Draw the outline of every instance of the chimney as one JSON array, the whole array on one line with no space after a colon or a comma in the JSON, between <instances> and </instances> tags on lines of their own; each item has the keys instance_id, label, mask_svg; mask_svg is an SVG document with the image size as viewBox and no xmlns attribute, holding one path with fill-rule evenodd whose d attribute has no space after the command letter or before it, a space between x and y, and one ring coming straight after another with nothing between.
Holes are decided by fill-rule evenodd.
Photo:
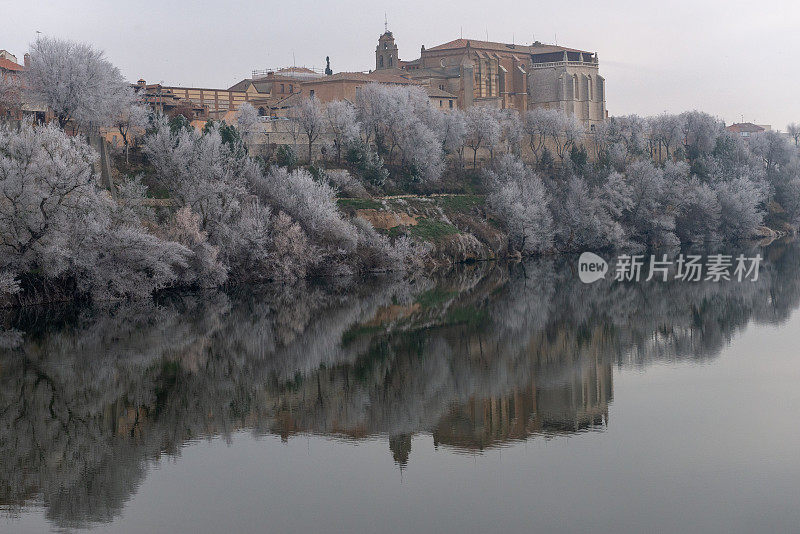
<instances>
[{"instance_id":1,"label":"chimney","mask_svg":"<svg viewBox=\"0 0 800 534\"><path fill-rule=\"evenodd\" d=\"M24 64L25 69L29 68L30 60L30 55L29 53L25 53L23 58Z\"/></svg>"}]
</instances>

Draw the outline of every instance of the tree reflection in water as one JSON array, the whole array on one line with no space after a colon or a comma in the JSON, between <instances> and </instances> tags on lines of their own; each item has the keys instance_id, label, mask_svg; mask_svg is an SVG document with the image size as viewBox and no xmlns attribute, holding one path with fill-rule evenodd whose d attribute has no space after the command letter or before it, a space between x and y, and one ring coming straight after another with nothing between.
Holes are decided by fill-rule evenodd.
<instances>
[{"instance_id":1,"label":"tree reflection in water","mask_svg":"<svg viewBox=\"0 0 800 534\"><path fill-rule=\"evenodd\" d=\"M605 428L613 395L611 366L644 366L654 361L714 358L736 333L752 321L778 323L786 319L800 300L800 248L794 245L774 245L760 251L767 258L758 282L620 284L603 281L588 286L578 282L572 259L534 261L511 267L490 263L462 267L444 277L411 281L376 279L345 289L314 287L163 296L157 303L122 303L91 311L67 307L17 310L4 318L0 349L0 505L13 512L31 502L43 502L48 518L59 527L76 527L114 519L142 481L151 462L177 453L187 441L248 429L257 434L279 434L284 440L294 433L313 433L349 439L386 435L394 460L402 466L410 461L411 436L421 432L433 434L434 444L460 450L478 450L540 435L564 434Z\"/></svg>"}]
</instances>

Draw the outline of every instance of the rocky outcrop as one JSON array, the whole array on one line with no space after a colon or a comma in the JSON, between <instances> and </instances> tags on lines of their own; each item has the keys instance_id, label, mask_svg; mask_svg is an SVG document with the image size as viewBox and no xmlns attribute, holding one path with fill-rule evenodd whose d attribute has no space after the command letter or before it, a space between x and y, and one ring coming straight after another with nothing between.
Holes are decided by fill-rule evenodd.
<instances>
[{"instance_id":1,"label":"rocky outcrop","mask_svg":"<svg viewBox=\"0 0 800 534\"><path fill-rule=\"evenodd\" d=\"M364 219L370 222L372 226L379 230L388 230L400 226L413 226L417 224L417 218L399 210L399 212L373 209L357 209L355 212L356 216Z\"/></svg>"}]
</instances>

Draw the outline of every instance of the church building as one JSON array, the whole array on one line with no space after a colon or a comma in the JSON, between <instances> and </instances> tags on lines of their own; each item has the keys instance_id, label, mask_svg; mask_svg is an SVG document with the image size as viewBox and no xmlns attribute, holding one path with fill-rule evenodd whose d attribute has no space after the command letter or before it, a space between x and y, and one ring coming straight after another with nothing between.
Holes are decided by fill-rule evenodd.
<instances>
[{"instance_id":1,"label":"church building","mask_svg":"<svg viewBox=\"0 0 800 534\"><path fill-rule=\"evenodd\" d=\"M520 111L536 108L556 109L575 116L589 127L607 118L604 78L599 73L599 63L597 53L536 42L530 45L512 44L466 39L458 39L427 49L422 45L419 58L412 61L400 61L397 47L392 32L387 30L379 38L375 54L377 70L393 70L428 88L456 95L459 107L466 108L474 105L489 106L500 109L516 109Z\"/></svg>"}]
</instances>

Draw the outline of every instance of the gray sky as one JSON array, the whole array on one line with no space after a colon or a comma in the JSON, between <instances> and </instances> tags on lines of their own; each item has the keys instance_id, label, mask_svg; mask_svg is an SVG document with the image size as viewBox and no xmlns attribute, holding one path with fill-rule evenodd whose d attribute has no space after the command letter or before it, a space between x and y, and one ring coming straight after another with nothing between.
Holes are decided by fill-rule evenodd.
<instances>
[{"instance_id":1,"label":"gray sky","mask_svg":"<svg viewBox=\"0 0 800 534\"><path fill-rule=\"evenodd\" d=\"M598 52L601 73L607 80L607 106L612 115L635 113L644 115L698 109L717 115L729 123L743 119L783 130L788 122L800 121L800 65L800 3L795 0L671 0L650 3L639 0L582 0L538 2L491 0L376 2L341 0L336 2L204 1L170 0L8 2L0 10L0 46L21 58L38 31L46 35L90 42L102 49L130 80L162 81L166 84L226 88L258 68L300 65L324 67L324 56L330 55L334 71L371 69L374 65L374 50L386 13L403 59L415 59L422 44L429 47L460 37L482 39L529 44L533 39Z\"/></svg>"}]
</instances>

